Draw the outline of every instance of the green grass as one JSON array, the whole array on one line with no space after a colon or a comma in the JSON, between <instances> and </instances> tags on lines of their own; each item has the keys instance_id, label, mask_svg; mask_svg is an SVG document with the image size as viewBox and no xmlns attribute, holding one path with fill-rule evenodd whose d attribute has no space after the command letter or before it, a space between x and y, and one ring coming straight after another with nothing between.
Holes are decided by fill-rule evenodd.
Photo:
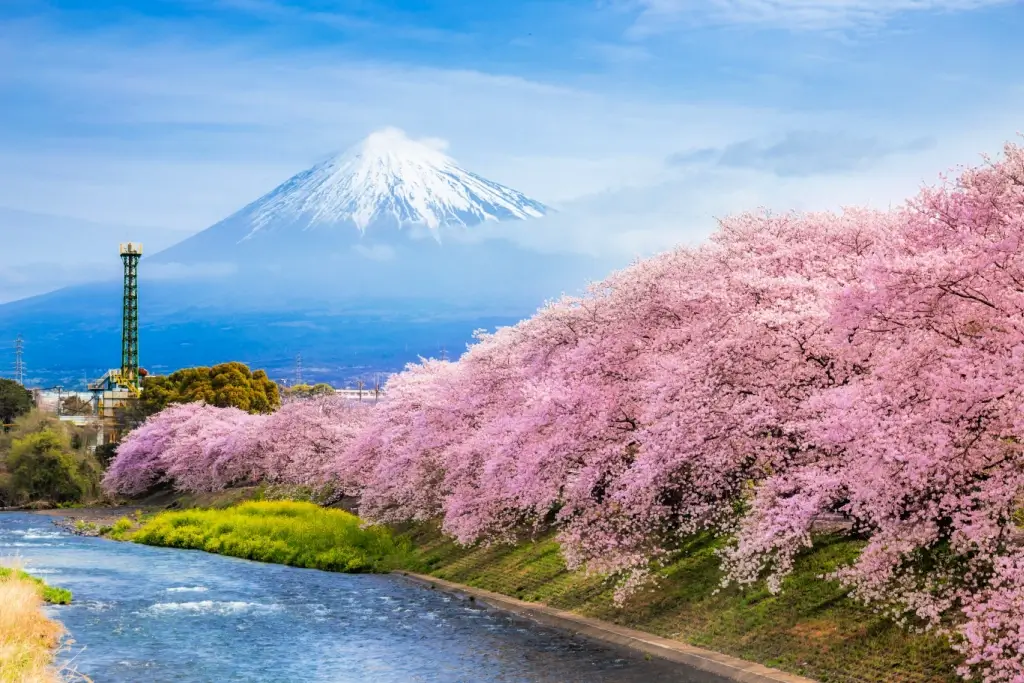
<instances>
[{"instance_id":1,"label":"green grass","mask_svg":"<svg viewBox=\"0 0 1024 683\"><path fill-rule=\"evenodd\" d=\"M120 537L148 545L194 549L253 560L339 572L383 572L410 566L412 559L410 542L396 539L387 528L376 526L364 527L358 517L340 510L322 508L308 502L277 502L248 502L231 508L164 512L144 522L138 530L129 533L121 521L114 528Z\"/></svg>"},{"instance_id":2,"label":"green grass","mask_svg":"<svg viewBox=\"0 0 1024 683\"><path fill-rule=\"evenodd\" d=\"M613 586L601 578L567 570L556 543L548 537L515 545L463 548L442 535L434 525L405 528L400 535L414 544L417 564L439 578L570 611L721 652L828 683L953 683L957 658L944 639L910 633L848 598L842 586L816 578L855 558L861 547L855 542L831 537L819 539L814 550L802 555L780 595L771 595L763 584L743 590L731 588L716 592L722 575L714 551L720 542L706 537L692 539L654 584L618 607L612 603Z\"/></svg>"},{"instance_id":3,"label":"green grass","mask_svg":"<svg viewBox=\"0 0 1024 683\"><path fill-rule=\"evenodd\" d=\"M13 576L21 579L30 581L36 584L39 588L44 601L51 604L66 605L71 603L72 599L72 593L68 590L51 586L41 579L33 576L21 570L4 567L0 567L0 580L7 580Z\"/></svg>"}]
</instances>

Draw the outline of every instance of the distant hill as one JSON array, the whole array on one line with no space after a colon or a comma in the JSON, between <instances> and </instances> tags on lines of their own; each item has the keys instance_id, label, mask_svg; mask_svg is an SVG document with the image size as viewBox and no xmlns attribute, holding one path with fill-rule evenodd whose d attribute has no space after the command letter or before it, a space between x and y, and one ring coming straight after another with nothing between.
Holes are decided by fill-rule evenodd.
<instances>
[{"instance_id":1,"label":"distant hill","mask_svg":"<svg viewBox=\"0 0 1024 683\"><path fill-rule=\"evenodd\" d=\"M213 226L160 252L147 251L140 267L141 353L143 366L156 373L188 365L240 360L269 369L274 379L292 375L295 355L302 353L305 378L339 382L375 372L395 370L420 356L459 355L475 329L513 323L564 291L575 291L607 270L607 265L579 255L534 252L507 240L489 237L486 226L540 220L552 211L542 203L464 169L434 145L409 139L400 131L385 128L350 149L290 178L272 191ZM114 279L64 289L0 306L0 338L24 336L29 375L44 383L80 381L83 375L99 374L119 363L120 282ZM111 261L117 266L117 242L110 240Z\"/></svg>"}]
</instances>

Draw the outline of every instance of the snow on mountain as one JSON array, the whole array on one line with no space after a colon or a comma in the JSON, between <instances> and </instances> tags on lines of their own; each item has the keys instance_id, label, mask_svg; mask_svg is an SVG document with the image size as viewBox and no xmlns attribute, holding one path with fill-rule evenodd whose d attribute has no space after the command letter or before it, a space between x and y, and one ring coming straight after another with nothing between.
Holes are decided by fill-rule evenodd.
<instances>
[{"instance_id":1,"label":"snow on mountain","mask_svg":"<svg viewBox=\"0 0 1024 683\"><path fill-rule=\"evenodd\" d=\"M461 167L435 145L411 139L400 129L387 128L376 132L345 152L293 177L243 210L249 230L242 240L250 240L261 233L287 225L305 230L340 224L353 224L362 234L378 225L405 227L413 225L425 226L433 232L442 227L473 226L487 221L520 220L541 217L550 211L547 207L517 191L485 179Z\"/></svg>"}]
</instances>

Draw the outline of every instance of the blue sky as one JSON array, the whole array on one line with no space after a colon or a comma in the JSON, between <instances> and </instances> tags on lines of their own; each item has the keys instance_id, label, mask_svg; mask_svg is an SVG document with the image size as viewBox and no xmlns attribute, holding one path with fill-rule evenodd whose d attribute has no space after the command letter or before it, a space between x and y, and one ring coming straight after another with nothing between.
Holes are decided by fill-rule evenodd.
<instances>
[{"instance_id":1,"label":"blue sky","mask_svg":"<svg viewBox=\"0 0 1024 683\"><path fill-rule=\"evenodd\" d=\"M360 0L6 0L0 4L0 231L10 249L0 256L0 302L61 281L91 277L105 266L97 246L111 235L139 235L160 246L208 226L302 169L384 126L399 126L414 136L443 138L464 166L564 209L544 236L576 248L595 248L626 256L704 237L718 216L760 206L819 209L896 202L956 163L974 163L1023 129L1024 5L1004 0L566 0L391 2ZM65 250L54 249L48 221L68 232Z\"/></svg>"}]
</instances>

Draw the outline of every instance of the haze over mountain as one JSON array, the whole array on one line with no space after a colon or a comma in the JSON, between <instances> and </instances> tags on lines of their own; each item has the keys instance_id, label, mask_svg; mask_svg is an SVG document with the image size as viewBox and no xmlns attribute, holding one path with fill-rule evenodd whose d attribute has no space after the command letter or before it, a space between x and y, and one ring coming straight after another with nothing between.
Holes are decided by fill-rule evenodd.
<instances>
[{"instance_id":1,"label":"haze over mountain","mask_svg":"<svg viewBox=\"0 0 1024 683\"><path fill-rule=\"evenodd\" d=\"M398 129L388 128L375 132L354 147L296 175L219 223L146 260L145 268L158 277L222 280L218 286L237 293L240 305L249 305L259 296L259 306L293 305L297 298L336 302L340 300L423 299L493 308L509 304L535 304L581 282L574 270L580 257L566 255L541 255L506 240L489 238L482 225L540 219L552 211L544 203L464 169L434 142L412 140Z\"/></svg>"},{"instance_id":2,"label":"haze over mountain","mask_svg":"<svg viewBox=\"0 0 1024 683\"><path fill-rule=\"evenodd\" d=\"M158 372L184 365L240 359L289 375L295 354L302 353L309 374L337 381L361 372L395 369L420 355L459 354L475 329L513 323L564 291L577 290L606 271L607 265L577 254L536 252L487 232L486 227L540 221L553 210L535 199L464 169L434 141L418 141L391 127L375 132L355 146L300 173L213 226L155 254L148 250L140 268L140 316L144 366ZM0 306L0 328L26 337L26 353L35 345L37 355L32 365L45 378L78 378L116 364L120 318L120 282L112 280L69 288ZM116 242L110 241L111 262L116 263Z\"/></svg>"},{"instance_id":3,"label":"haze over mountain","mask_svg":"<svg viewBox=\"0 0 1024 683\"><path fill-rule=\"evenodd\" d=\"M113 225L62 216L21 210L0 205L0 278L0 304L44 293L65 286L118 276L121 266L116 257L116 246L119 241L129 239L142 241L156 252L179 241L189 233L165 228Z\"/></svg>"}]
</instances>

